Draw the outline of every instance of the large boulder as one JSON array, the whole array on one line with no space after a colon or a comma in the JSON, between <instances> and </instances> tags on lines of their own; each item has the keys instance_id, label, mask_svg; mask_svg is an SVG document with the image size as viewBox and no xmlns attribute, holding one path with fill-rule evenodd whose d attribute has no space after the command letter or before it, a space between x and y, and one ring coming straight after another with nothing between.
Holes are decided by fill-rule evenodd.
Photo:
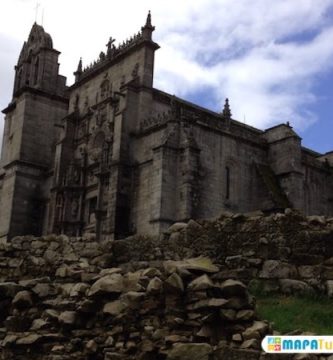
<instances>
[{"instance_id":1,"label":"large boulder","mask_svg":"<svg viewBox=\"0 0 333 360\"><path fill-rule=\"evenodd\" d=\"M124 284L123 277L122 275L118 273L113 273L115 274L107 275L97 280L91 287L88 293L88 296L101 295L99 294L108 293L121 293L124 289Z\"/></svg>"},{"instance_id":2,"label":"large boulder","mask_svg":"<svg viewBox=\"0 0 333 360\"><path fill-rule=\"evenodd\" d=\"M170 291L173 292L180 293L184 291L184 285L181 277L176 273L172 273L165 281L164 286L165 284L165 289Z\"/></svg>"},{"instance_id":3,"label":"large boulder","mask_svg":"<svg viewBox=\"0 0 333 360\"><path fill-rule=\"evenodd\" d=\"M259 277L268 279L275 278L283 279L288 278L293 278L297 276L297 271L295 266L290 264L286 263L276 260L268 260L264 262L262 270L259 274Z\"/></svg>"},{"instance_id":4,"label":"large boulder","mask_svg":"<svg viewBox=\"0 0 333 360\"><path fill-rule=\"evenodd\" d=\"M313 290L311 286L304 282L299 280L289 279L283 279L279 280L280 287L280 291L283 293L288 294L297 294L295 293L303 294L307 294L313 292Z\"/></svg>"},{"instance_id":5,"label":"large boulder","mask_svg":"<svg viewBox=\"0 0 333 360\"><path fill-rule=\"evenodd\" d=\"M219 271L219 268L215 265L212 262L209 258L201 257L196 257L198 258L185 259L187 260L179 261L166 261L164 262L164 266L167 272L171 273L177 271L187 270L192 271L198 271L206 273L215 273Z\"/></svg>"},{"instance_id":6,"label":"large boulder","mask_svg":"<svg viewBox=\"0 0 333 360\"><path fill-rule=\"evenodd\" d=\"M162 290L163 286L163 284L162 280L158 277L153 277L149 282L147 288L147 293L151 293L154 294L158 293Z\"/></svg>"},{"instance_id":7,"label":"large boulder","mask_svg":"<svg viewBox=\"0 0 333 360\"><path fill-rule=\"evenodd\" d=\"M61 313L58 318L59 322L60 323L66 325L73 325L75 322L77 317L77 313L74 311L65 311Z\"/></svg>"},{"instance_id":8,"label":"large boulder","mask_svg":"<svg viewBox=\"0 0 333 360\"><path fill-rule=\"evenodd\" d=\"M212 281L206 274L203 275L195 279L191 282L189 284L187 288L189 290L196 291L200 291L212 288L214 287L214 285Z\"/></svg>"},{"instance_id":9,"label":"large boulder","mask_svg":"<svg viewBox=\"0 0 333 360\"><path fill-rule=\"evenodd\" d=\"M109 302L104 305L103 309L103 313L105 314L109 314L115 316L119 315L128 307L126 303L124 301L118 300L114 300L116 301Z\"/></svg>"},{"instance_id":10,"label":"large boulder","mask_svg":"<svg viewBox=\"0 0 333 360\"><path fill-rule=\"evenodd\" d=\"M24 309L32 306L33 304L33 302L31 294L29 291L23 290L24 291L19 291L15 296L12 302L12 305L17 308L20 309Z\"/></svg>"}]
</instances>

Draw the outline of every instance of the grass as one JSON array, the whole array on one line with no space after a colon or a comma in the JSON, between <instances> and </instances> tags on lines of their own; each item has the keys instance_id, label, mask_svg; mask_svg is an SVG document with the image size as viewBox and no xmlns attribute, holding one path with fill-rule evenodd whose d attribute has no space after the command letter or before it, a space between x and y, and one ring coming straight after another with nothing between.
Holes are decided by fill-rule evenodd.
<instances>
[{"instance_id":1,"label":"grass","mask_svg":"<svg viewBox=\"0 0 333 360\"><path fill-rule=\"evenodd\" d=\"M271 295L257 294L257 311L260 318L267 320L273 323L273 329L282 333L286 333L297 330L301 330L303 332L311 332L317 335L333 335L333 299L322 297L315 298L310 296L302 297L298 297L278 295Z\"/></svg>"}]
</instances>

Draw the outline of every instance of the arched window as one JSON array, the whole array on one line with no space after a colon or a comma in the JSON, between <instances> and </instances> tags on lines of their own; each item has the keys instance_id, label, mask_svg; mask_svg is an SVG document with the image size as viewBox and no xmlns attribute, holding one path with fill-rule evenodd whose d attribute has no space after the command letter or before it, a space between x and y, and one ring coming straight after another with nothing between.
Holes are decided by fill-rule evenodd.
<instances>
[{"instance_id":1,"label":"arched window","mask_svg":"<svg viewBox=\"0 0 333 360\"><path fill-rule=\"evenodd\" d=\"M34 80L33 84L36 85L38 81L39 65L39 58L37 57L36 61L35 59L34 70Z\"/></svg>"}]
</instances>

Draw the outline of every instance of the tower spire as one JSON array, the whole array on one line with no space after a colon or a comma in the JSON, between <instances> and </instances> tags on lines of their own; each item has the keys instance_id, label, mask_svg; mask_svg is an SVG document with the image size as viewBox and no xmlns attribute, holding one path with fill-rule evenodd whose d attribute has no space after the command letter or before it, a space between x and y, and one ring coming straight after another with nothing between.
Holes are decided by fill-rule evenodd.
<instances>
[{"instance_id":1,"label":"tower spire","mask_svg":"<svg viewBox=\"0 0 333 360\"><path fill-rule=\"evenodd\" d=\"M151 20L151 11L149 10L147 17L145 26L148 27L152 27Z\"/></svg>"},{"instance_id":2,"label":"tower spire","mask_svg":"<svg viewBox=\"0 0 333 360\"><path fill-rule=\"evenodd\" d=\"M75 82L79 81L80 78L82 73L82 57L80 57L80 58L77 69L74 73L75 77Z\"/></svg>"},{"instance_id":3,"label":"tower spire","mask_svg":"<svg viewBox=\"0 0 333 360\"><path fill-rule=\"evenodd\" d=\"M142 32L143 38L147 40L152 40L152 33L155 29L155 27L153 25L152 27L151 14L150 10L149 10L144 27L141 28Z\"/></svg>"},{"instance_id":4,"label":"tower spire","mask_svg":"<svg viewBox=\"0 0 333 360\"><path fill-rule=\"evenodd\" d=\"M224 108L222 112L222 117L223 115L224 120L229 121L231 120L232 113L231 112L229 103L229 99L227 98L226 97Z\"/></svg>"}]
</instances>

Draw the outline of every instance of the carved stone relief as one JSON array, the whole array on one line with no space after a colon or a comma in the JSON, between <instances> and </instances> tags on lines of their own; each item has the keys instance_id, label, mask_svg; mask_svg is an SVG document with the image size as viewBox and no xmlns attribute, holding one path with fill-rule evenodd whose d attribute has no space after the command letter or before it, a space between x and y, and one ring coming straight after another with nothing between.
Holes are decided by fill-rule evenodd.
<instances>
[{"instance_id":1,"label":"carved stone relief","mask_svg":"<svg viewBox=\"0 0 333 360\"><path fill-rule=\"evenodd\" d=\"M138 76L139 64L140 63L136 63L132 71L132 75L131 73L133 79L134 79Z\"/></svg>"},{"instance_id":2,"label":"carved stone relief","mask_svg":"<svg viewBox=\"0 0 333 360\"><path fill-rule=\"evenodd\" d=\"M88 145L88 156L93 162L108 163L111 158L111 154L110 154L112 146L113 136L113 132L112 127L107 121L103 121L100 127L95 128L90 137Z\"/></svg>"}]
</instances>

